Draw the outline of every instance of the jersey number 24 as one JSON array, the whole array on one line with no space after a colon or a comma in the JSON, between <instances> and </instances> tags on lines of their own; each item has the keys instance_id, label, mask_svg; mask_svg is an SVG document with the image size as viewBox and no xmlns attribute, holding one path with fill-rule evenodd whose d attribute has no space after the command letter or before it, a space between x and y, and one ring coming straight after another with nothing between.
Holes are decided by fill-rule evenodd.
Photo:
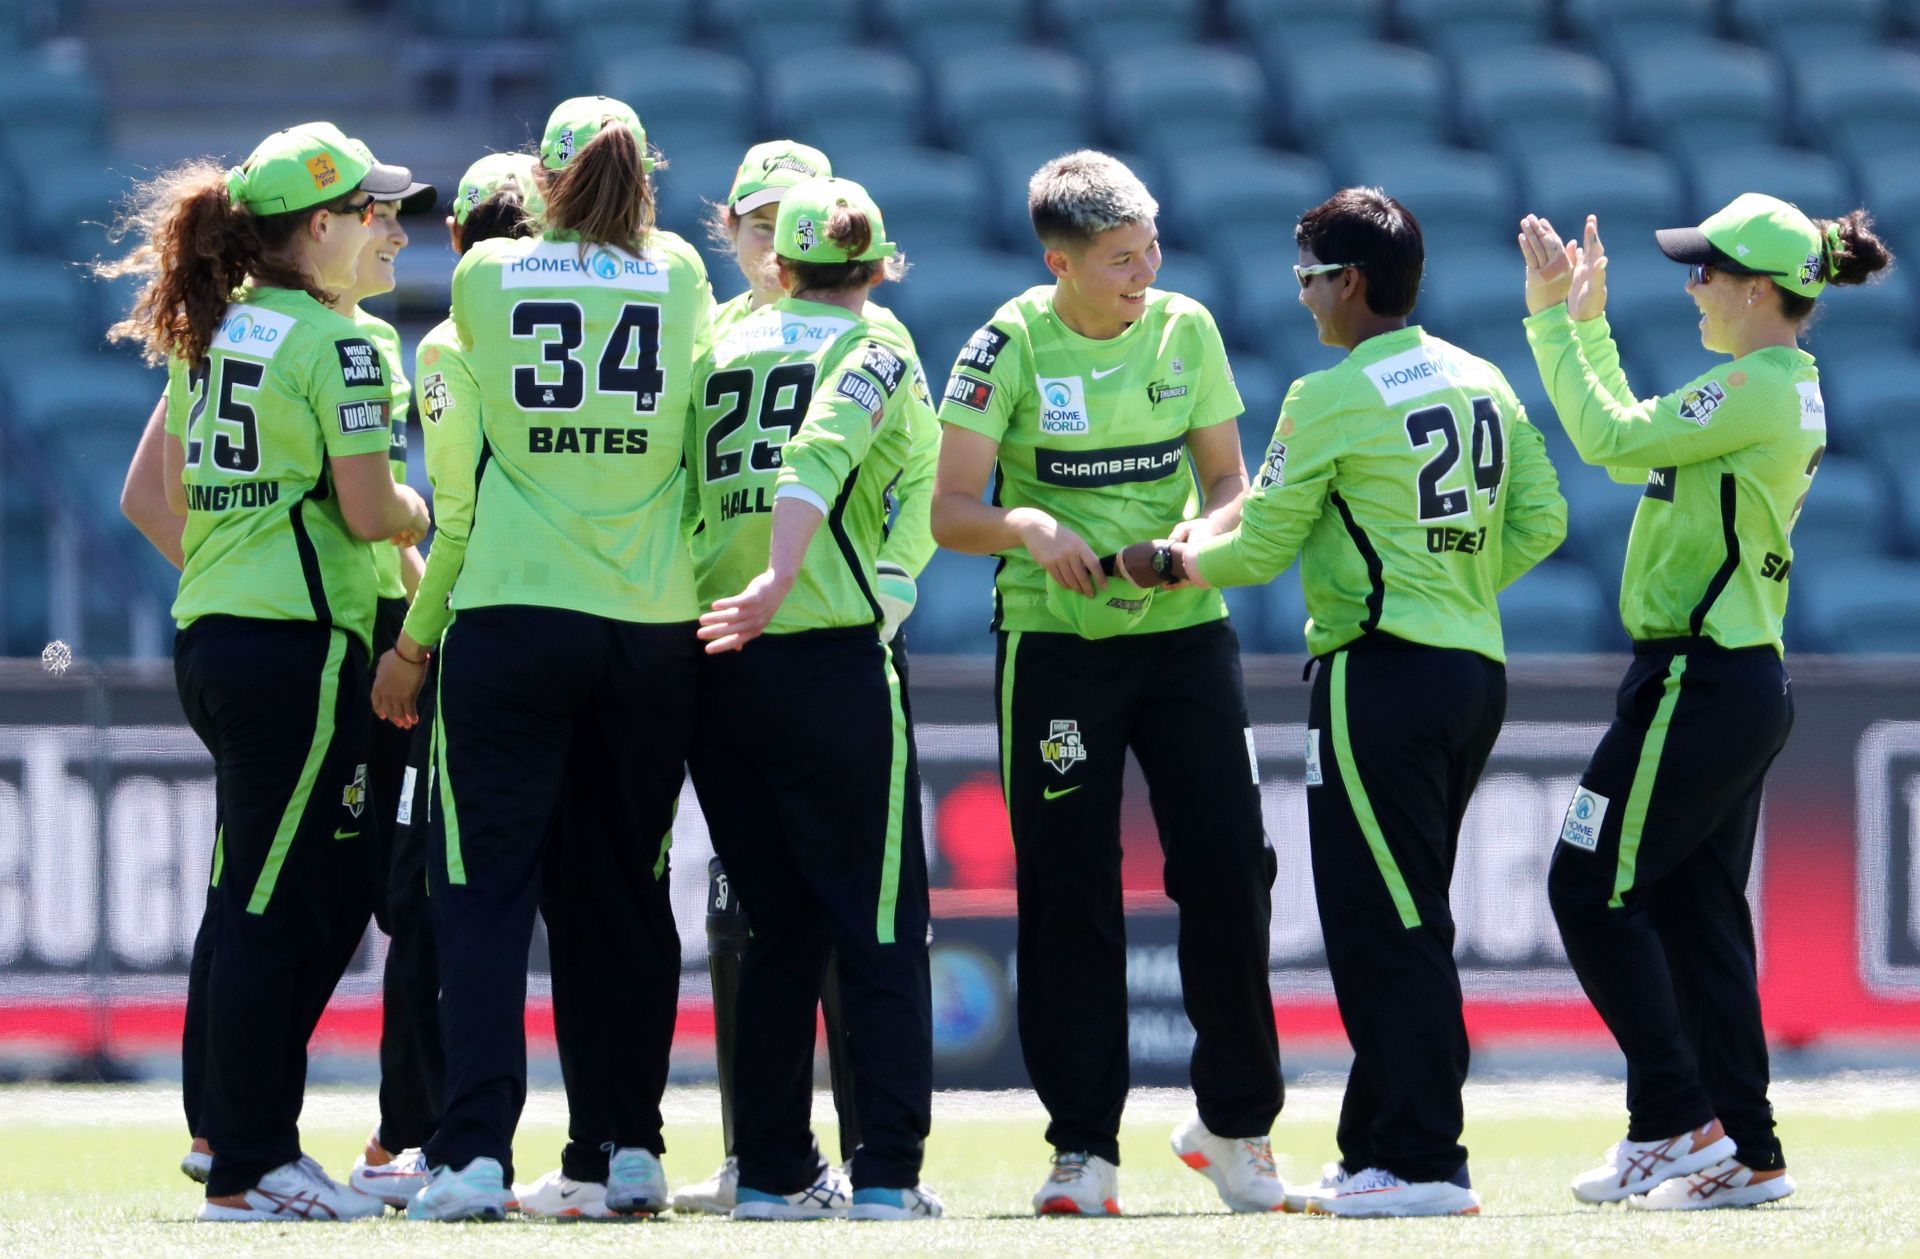
<instances>
[{"instance_id":1,"label":"jersey number 24","mask_svg":"<svg viewBox=\"0 0 1920 1259\"><path fill-rule=\"evenodd\" d=\"M1449 479L1461 460L1463 450L1462 431L1453 407L1443 403L1409 412L1404 423L1411 444L1417 451L1439 443L1439 447L1417 475L1418 517L1423 522L1458 517L1469 512L1471 493L1484 491L1488 508L1495 504L1505 469L1504 438L1500 413L1492 398L1483 396L1472 398L1471 455L1471 487L1443 489L1441 483Z\"/></svg>"}]
</instances>

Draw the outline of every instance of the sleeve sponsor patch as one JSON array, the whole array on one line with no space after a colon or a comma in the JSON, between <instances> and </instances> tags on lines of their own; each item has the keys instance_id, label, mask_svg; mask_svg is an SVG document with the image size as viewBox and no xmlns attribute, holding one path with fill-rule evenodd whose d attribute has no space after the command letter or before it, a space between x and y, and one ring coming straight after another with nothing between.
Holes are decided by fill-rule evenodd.
<instances>
[{"instance_id":1,"label":"sleeve sponsor patch","mask_svg":"<svg viewBox=\"0 0 1920 1259\"><path fill-rule=\"evenodd\" d=\"M889 396L896 392L906 372L906 365L901 358L877 343L871 343L867 345L862 365L863 369L880 381Z\"/></svg>"},{"instance_id":2,"label":"sleeve sponsor patch","mask_svg":"<svg viewBox=\"0 0 1920 1259\"><path fill-rule=\"evenodd\" d=\"M343 435L352 435L374 431L386 431L389 426L389 403L385 400L363 400L338 404L337 417L340 430Z\"/></svg>"},{"instance_id":3,"label":"sleeve sponsor patch","mask_svg":"<svg viewBox=\"0 0 1920 1259\"><path fill-rule=\"evenodd\" d=\"M1711 416L1727 396L1719 382L1709 381L1697 388L1690 389L1683 394L1679 408L1679 416L1702 427L1707 425Z\"/></svg>"},{"instance_id":4,"label":"sleeve sponsor patch","mask_svg":"<svg viewBox=\"0 0 1920 1259\"><path fill-rule=\"evenodd\" d=\"M917 361L913 364L912 380L914 396L920 403L927 404L931 403L929 387L925 371L921 363Z\"/></svg>"},{"instance_id":5,"label":"sleeve sponsor patch","mask_svg":"<svg viewBox=\"0 0 1920 1259\"><path fill-rule=\"evenodd\" d=\"M982 413L986 412L995 392L995 387L992 383L981 381L956 371L950 378L944 396L946 400Z\"/></svg>"},{"instance_id":6,"label":"sleeve sponsor patch","mask_svg":"<svg viewBox=\"0 0 1920 1259\"><path fill-rule=\"evenodd\" d=\"M422 413L429 423L438 424L445 412L453 408L454 404L442 373L433 371L423 378L419 386Z\"/></svg>"},{"instance_id":7,"label":"sleeve sponsor patch","mask_svg":"<svg viewBox=\"0 0 1920 1259\"><path fill-rule=\"evenodd\" d=\"M335 344L344 383L348 387L384 386L386 382L379 352L370 341L355 338L339 340Z\"/></svg>"},{"instance_id":8,"label":"sleeve sponsor patch","mask_svg":"<svg viewBox=\"0 0 1920 1259\"><path fill-rule=\"evenodd\" d=\"M837 385L836 392L850 399L867 411L870 417L877 419L884 405L884 399L875 384L862 376L850 372L842 375Z\"/></svg>"},{"instance_id":9,"label":"sleeve sponsor patch","mask_svg":"<svg viewBox=\"0 0 1920 1259\"><path fill-rule=\"evenodd\" d=\"M998 353L1005 347L1009 340L1009 335L990 323L976 331L959 354L959 364L984 372L991 372L997 360Z\"/></svg>"},{"instance_id":10,"label":"sleeve sponsor patch","mask_svg":"<svg viewBox=\"0 0 1920 1259\"><path fill-rule=\"evenodd\" d=\"M1266 455L1260 475L1261 484L1269 486L1282 486L1284 482L1284 470L1287 453L1287 445L1282 441L1276 438L1271 444Z\"/></svg>"}]
</instances>

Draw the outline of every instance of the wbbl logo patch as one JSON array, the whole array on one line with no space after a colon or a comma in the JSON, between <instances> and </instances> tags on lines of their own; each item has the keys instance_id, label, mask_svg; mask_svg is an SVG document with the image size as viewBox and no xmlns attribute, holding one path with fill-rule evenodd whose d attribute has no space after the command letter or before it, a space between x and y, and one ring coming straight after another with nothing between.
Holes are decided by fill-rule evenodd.
<instances>
[{"instance_id":1,"label":"wbbl logo patch","mask_svg":"<svg viewBox=\"0 0 1920 1259\"><path fill-rule=\"evenodd\" d=\"M1076 764L1087 759L1088 752L1082 740L1077 721L1056 719L1049 722L1049 736L1039 744L1043 762L1063 776Z\"/></svg>"},{"instance_id":2,"label":"wbbl logo patch","mask_svg":"<svg viewBox=\"0 0 1920 1259\"><path fill-rule=\"evenodd\" d=\"M368 784L367 780L368 768L364 762L356 766L353 779L342 791L342 804L353 817L359 818L364 811L368 794Z\"/></svg>"},{"instance_id":3,"label":"wbbl logo patch","mask_svg":"<svg viewBox=\"0 0 1920 1259\"><path fill-rule=\"evenodd\" d=\"M1260 475L1262 484L1276 487L1284 484L1284 471L1288 448L1283 441L1276 439L1270 444Z\"/></svg>"},{"instance_id":4,"label":"wbbl logo patch","mask_svg":"<svg viewBox=\"0 0 1920 1259\"><path fill-rule=\"evenodd\" d=\"M420 383L422 407L425 417L430 423L437 424L445 412L455 406L446 385L443 373L435 372L427 375Z\"/></svg>"},{"instance_id":5,"label":"wbbl logo patch","mask_svg":"<svg viewBox=\"0 0 1920 1259\"><path fill-rule=\"evenodd\" d=\"M1702 427L1707 425L1712 414L1726 398L1726 393L1717 381L1708 381L1696 389L1689 390L1683 396L1679 409L1679 416Z\"/></svg>"}]
</instances>

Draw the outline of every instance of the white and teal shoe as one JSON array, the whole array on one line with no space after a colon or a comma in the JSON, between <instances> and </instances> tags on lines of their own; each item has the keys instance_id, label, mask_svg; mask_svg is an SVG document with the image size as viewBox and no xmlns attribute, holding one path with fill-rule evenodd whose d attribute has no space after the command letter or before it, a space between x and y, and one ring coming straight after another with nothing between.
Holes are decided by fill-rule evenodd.
<instances>
[{"instance_id":1,"label":"white and teal shoe","mask_svg":"<svg viewBox=\"0 0 1920 1259\"><path fill-rule=\"evenodd\" d=\"M649 1150L637 1146L615 1149L610 1158L604 1205L614 1214L651 1216L667 1210L670 1204L666 1177L659 1159Z\"/></svg>"},{"instance_id":2,"label":"white and teal shoe","mask_svg":"<svg viewBox=\"0 0 1920 1259\"><path fill-rule=\"evenodd\" d=\"M473 1160L463 1169L456 1171L444 1165L435 1167L427 1184L416 1193L407 1205L407 1217L412 1220L454 1221L459 1220L501 1220L517 1205L505 1182L503 1169L497 1160L482 1156Z\"/></svg>"},{"instance_id":3,"label":"white and teal shoe","mask_svg":"<svg viewBox=\"0 0 1920 1259\"><path fill-rule=\"evenodd\" d=\"M819 1168L814 1183L794 1193L781 1194L755 1189L742 1184L738 1188L731 1218L735 1220L787 1221L847 1218L849 1209L850 1186L839 1169L823 1162Z\"/></svg>"},{"instance_id":4,"label":"white and teal shoe","mask_svg":"<svg viewBox=\"0 0 1920 1259\"><path fill-rule=\"evenodd\" d=\"M924 1183L911 1188L862 1188L854 1190L847 1217L852 1220L929 1220L941 1217L944 1209L941 1199Z\"/></svg>"}]
</instances>

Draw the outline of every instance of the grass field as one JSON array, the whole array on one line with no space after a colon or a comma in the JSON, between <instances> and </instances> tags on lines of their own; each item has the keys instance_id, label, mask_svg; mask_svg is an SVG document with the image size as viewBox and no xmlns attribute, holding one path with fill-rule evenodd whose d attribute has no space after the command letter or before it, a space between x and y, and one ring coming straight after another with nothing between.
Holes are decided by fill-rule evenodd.
<instances>
[{"instance_id":1,"label":"grass field","mask_svg":"<svg viewBox=\"0 0 1920 1259\"><path fill-rule=\"evenodd\" d=\"M762 1254L905 1255L925 1254L1180 1255L1311 1253L1316 1256L1626 1254L1920 1254L1920 1196L1908 1195L1920 1166L1920 1078L1879 1073L1776 1085L1775 1103L1799 1193L1784 1203L1751 1210L1667 1215L1578 1207L1567 1194L1566 1179L1624 1131L1617 1084L1588 1079L1475 1085L1466 1102L1473 1175L1486 1207L1478 1219L1349 1222L1298 1216L1234 1217L1222 1209L1209 1183L1172 1159L1165 1139L1191 1102L1179 1091L1137 1092L1130 1103L1123 1143L1122 1220L1035 1220L1026 1209L1046 1156L1037 1104L1027 1094L948 1094L938 1097L926 1176L945 1196L950 1216L939 1224L736 1225L720 1220L666 1218L652 1223L412 1225L397 1218L355 1225L203 1226L190 1222L199 1195L174 1166L185 1145L175 1089L163 1088L0 1088L0 1255L44 1257L388 1254L461 1257L612 1252L689 1256ZM1311 1178L1331 1154L1337 1085L1311 1082L1294 1089L1274 1135L1283 1173ZM343 1178L375 1114L371 1090L329 1089L311 1094L302 1130L307 1150ZM667 1169L674 1183L706 1175L721 1155L716 1103L710 1089L675 1089L668 1098ZM556 1093L532 1097L515 1152L524 1179L551 1168L563 1141L564 1107ZM831 1120L824 1096L815 1111Z\"/></svg>"}]
</instances>

